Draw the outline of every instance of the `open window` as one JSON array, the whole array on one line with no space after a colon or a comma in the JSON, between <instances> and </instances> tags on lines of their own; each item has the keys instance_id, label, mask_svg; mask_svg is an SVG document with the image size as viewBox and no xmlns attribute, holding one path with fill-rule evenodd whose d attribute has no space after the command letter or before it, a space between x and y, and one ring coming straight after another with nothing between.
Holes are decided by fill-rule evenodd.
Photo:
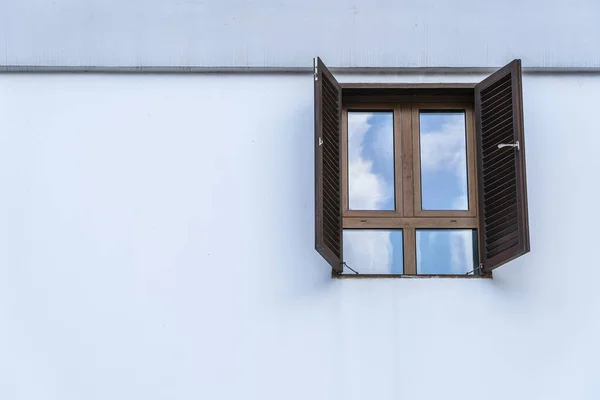
<instances>
[{"instance_id":1,"label":"open window","mask_svg":"<svg viewBox=\"0 0 600 400\"><path fill-rule=\"evenodd\" d=\"M360 274L364 276L409 276L422 275L487 276L493 269L529 251L520 60L515 60L478 84L339 84L319 58L314 62L315 106L315 151L316 249L332 267L334 274Z\"/></svg>"}]
</instances>

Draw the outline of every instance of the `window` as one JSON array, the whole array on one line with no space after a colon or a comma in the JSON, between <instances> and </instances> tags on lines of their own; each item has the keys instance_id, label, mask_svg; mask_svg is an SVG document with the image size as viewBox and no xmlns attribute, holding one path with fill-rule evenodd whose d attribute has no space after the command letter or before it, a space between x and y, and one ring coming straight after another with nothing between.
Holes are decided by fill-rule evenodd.
<instances>
[{"instance_id":1,"label":"window","mask_svg":"<svg viewBox=\"0 0 600 400\"><path fill-rule=\"evenodd\" d=\"M529 251L520 61L516 60L478 84L339 84L319 59L315 59L315 150L316 250L331 264L334 274L359 274L363 276L410 276L421 275L488 276L493 269Z\"/></svg>"}]
</instances>

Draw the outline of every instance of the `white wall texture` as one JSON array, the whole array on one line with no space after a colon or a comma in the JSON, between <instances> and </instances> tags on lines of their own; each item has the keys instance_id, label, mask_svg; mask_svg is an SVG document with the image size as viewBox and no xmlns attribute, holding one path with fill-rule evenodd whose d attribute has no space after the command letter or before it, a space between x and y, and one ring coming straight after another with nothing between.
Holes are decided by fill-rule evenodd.
<instances>
[{"instance_id":1,"label":"white wall texture","mask_svg":"<svg viewBox=\"0 0 600 400\"><path fill-rule=\"evenodd\" d=\"M314 250L312 77L308 74L261 75L195 74L0 74L0 391L1 400L160 399L490 399L600 399L600 319L599 264L595 255L600 221L597 210L600 139L596 105L600 103L600 74L524 74L524 95L532 252L499 269L493 279L331 280L329 267ZM342 81L479 81L480 75L339 76Z\"/></svg>"},{"instance_id":2,"label":"white wall texture","mask_svg":"<svg viewBox=\"0 0 600 400\"><path fill-rule=\"evenodd\" d=\"M302 0L85 0L1 0L0 5L0 66L196 67L201 68L237 67L268 67L285 68L310 67L312 57L319 55L332 67L500 67L514 58L522 58L524 68L600 68L600 3L596 0L501 0L491 1L469 0Z\"/></svg>"}]
</instances>

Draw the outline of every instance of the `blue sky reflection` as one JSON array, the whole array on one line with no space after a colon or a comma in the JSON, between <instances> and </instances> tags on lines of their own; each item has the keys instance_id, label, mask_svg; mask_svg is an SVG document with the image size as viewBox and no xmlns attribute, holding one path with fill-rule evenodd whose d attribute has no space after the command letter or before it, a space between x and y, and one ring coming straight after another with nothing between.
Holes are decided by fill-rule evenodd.
<instances>
[{"instance_id":1,"label":"blue sky reflection","mask_svg":"<svg viewBox=\"0 0 600 400\"><path fill-rule=\"evenodd\" d=\"M344 259L349 266L362 274L403 274L403 243L402 230L376 230L354 229L348 229L343 231ZM343 273L354 273L345 268Z\"/></svg>"},{"instance_id":2,"label":"blue sky reflection","mask_svg":"<svg viewBox=\"0 0 600 400\"><path fill-rule=\"evenodd\" d=\"M465 274L471 271L475 268L475 255L474 250L475 240L475 231L468 229L446 229L440 230L427 229L416 231L417 263L417 274Z\"/></svg>"},{"instance_id":3,"label":"blue sky reflection","mask_svg":"<svg viewBox=\"0 0 600 400\"><path fill-rule=\"evenodd\" d=\"M420 112L421 185L422 210L468 210L468 204L465 114L461 112Z\"/></svg>"},{"instance_id":4,"label":"blue sky reflection","mask_svg":"<svg viewBox=\"0 0 600 400\"><path fill-rule=\"evenodd\" d=\"M374 112L348 111L348 188L349 210L395 210L394 185L393 113L386 111Z\"/></svg>"}]
</instances>

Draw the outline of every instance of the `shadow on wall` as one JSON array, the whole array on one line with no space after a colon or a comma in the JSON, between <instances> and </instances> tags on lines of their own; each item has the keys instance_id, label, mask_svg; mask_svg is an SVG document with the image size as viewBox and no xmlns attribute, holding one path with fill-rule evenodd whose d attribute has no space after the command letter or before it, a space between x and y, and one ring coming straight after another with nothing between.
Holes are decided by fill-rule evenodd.
<instances>
[{"instance_id":1,"label":"shadow on wall","mask_svg":"<svg viewBox=\"0 0 600 400\"><path fill-rule=\"evenodd\" d=\"M278 286L278 301L291 302L303 302L308 298L318 297L333 289L336 280L331 280L331 268L315 250L314 239L314 133L313 107L305 107L284 117L277 125L286 128L277 131L274 138L279 154L274 161L277 168L274 179L276 190L277 206L272 208L278 211L278 215L270 216L269 220L275 225L271 228L277 230L273 235L276 241L271 245L277 248L276 254L282 259L271 259L272 273Z\"/></svg>"}]
</instances>

